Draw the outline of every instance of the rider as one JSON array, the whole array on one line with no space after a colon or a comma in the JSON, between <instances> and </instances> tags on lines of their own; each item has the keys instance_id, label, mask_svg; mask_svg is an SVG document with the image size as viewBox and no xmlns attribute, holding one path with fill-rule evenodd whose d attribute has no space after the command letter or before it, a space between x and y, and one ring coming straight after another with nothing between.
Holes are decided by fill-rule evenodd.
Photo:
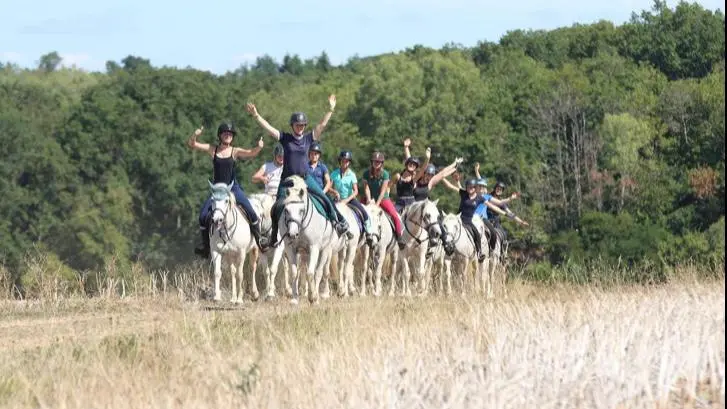
<instances>
[{"instance_id":1,"label":"rider","mask_svg":"<svg viewBox=\"0 0 727 409\"><path fill-rule=\"evenodd\" d=\"M252 183L264 183L264 193L275 198L281 179L283 168L283 162L284 158L282 145L278 144L274 147L273 156L273 161L265 162L261 167L252 177Z\"/></svg>"},{"instance_id":2,"label":"rider","mask_svg":"<svg viewBox=\"0 0 727 409\"><path fill-rule=\"evenodd\" d=\"M484 195L487 205L480 205L476 213L480 214L484 220L488 220L487 224L491 224L501 229L505 233L504 228L501 227L499 216L504 215L512 219L517 223L523 226L528 226L528 223L517 216L506 206L509 202L518 198L519 194L515 191L509 198L501 198L505 188L505 183L500 181L496 182L494 189L494 195L487 194L487 183L486 179L482 178L479 171L480 167L480 163L475 163L474 168L475 174L478 179L478 193Z\"/></svg>"},{"instance_id":3,"label":"rider","mask_svg":"<svg viewBox=\"0 0 727 409\"><path fill-rule=\"evenodd\" d=\"M232 141L237 132L231 123L221 123L217 129L218 144L212 145L198 142L197 138L202 134L204 127L197 129L190 137L187 144L191 149L205 152L212 157L213 171L213 184L219 183L232 184L232 191L238 204L242 206L250 221L250 228L254 238L259 243L260 237L259 220L257 215L251 206L242 188L235 179L235 169L234 164L237 159L256 157L264 145L262 138L258 141L258 146L250 150L232 146ZM195 249L195 253L205 258L209 257L210 249L209 223L211 214L212 197L206 200L201 209L199 217L200 231L203 243Z\"/></svg>"},{"instance_id":4,"label":"rider","mask_svg":"<svg viewBox=\"0 0 727 409\"><path fill-rule=\"evenodd\" d=\"M517 216L511 211L507 205L510 201L518 198L519 194L515 191L509 198L502 198L506 186L504 182L497 181L493 190L493 197L491 200L504 211L505 215L511 219L524 226L529 224ZM494 214L490 218L495 226L501 229L507 237L507 231L501 226L499 214Z\"/></svg>"},{"instance_id":5,"label":"rider","mask_svg":"<svg viewBox=\"0 0 727 409\"><path fill-rule=\"evenodd\" d=\"M404 170L400 173L395 174L394 181L396 186L397 198L395 205L396 209L399 213L403 212L404 208L415 201L414 194L415 183L421 176L427 166L428 166L431 154L429 147L426 152L426 160L423 167L419 158L411 156L409 147L411 143L411 139L407 138L403 142L405 155Z\"/></svg>"},{"instance_id":6,"label":"rider","mask_svg":"<svg viewBox=\"0 0 727 409\"><path fill-rule=\"evenodd\" d=\"M484 198L476 193L476 179L468 179L465 185L465 189L459 189L460 198L460 202L458 211L463 225L469 230L472 235L476 249L478 262L484 262L485 256L482 252L481 233L474 225L472 221L476 209L479 204L484 203Z\"/></svg>"},{"instance_id":7,"label":"rider","mask_svg":"<svg viewBox=\"0 0 727 409\"><path fill-rule=\"evenodd\" d=\"M349 168L352 160L352 152L345 150L338 155L339 168L335 169L331 174L331 180L333 184L333 188L329 192L337 202L345 204L350 204L357 208L363 219L364 228L366 235L367 243L372 240L371 222L365 209L361 203L357 200L358 192L358 181L354 171Z\"/></svg>"},{"instance_id":8,"label":"rider","mask_svg":"<svg viewBox=\"0 0 727 409\"><path fill-rule=\"evenodd\" d=\"M324 163L320 162L320 158L322 154L322 149L320 143L314 141L311 145L308 152L308 171L310 175L312 175L318 185L324 193L328 193L330 191L332 184L329 171L327 167ZM336 216L340 219L340 215Z\"/></svg>"},{"instance_id":9,"label":"rider","mask_svg":"<svg viewBox=\"0 0 727 409\"><path fill-rule=\"evenodd\" d=\"M280 180L284 180L290 176L296 175L301 177L305 180L309 193L321 199L324 204L328 219L332 221L338 233L342 234L348 231L348 226L344 218L339 218L333 204L316 182L313 176L308 174L308 165L306 161L306 156L311 145L315 141L319 141L334 111L336 103L335 95L330 95L328 100L330 109L321 121L311 132L303 133L308 123L306 115L300 111L292 114L289 122L293 133L282 132L271 125L258 113L255 104L248 103L246 107L248 112L255 118L256 122L266 130L272 137L280 142L284 150L284 164ZM282 199L285 194L284 183L280 183L277 195L277 200L271 212L272 218L272 227L269 237L261 237L261 250L265 251L272 245L276 245L279 216L283 208Z\"/></svg>"},{"instance_id":10,"label":"rider","mask_svg":"<svg viewBox=\"0 0 727 409\"><path fill-rule=\"evenodd\" d=\"M366 204L374 203L382 208L392 219L394 223L398 246L403 249L406 244L403 233L403 226L398 213L394 205L390 199L388 189L390 181L390 177L389 173L383 166L385 158L383 152L376 151L371 155L370 168L364 172L362 177Z\"/></svg>"}]
</instances>

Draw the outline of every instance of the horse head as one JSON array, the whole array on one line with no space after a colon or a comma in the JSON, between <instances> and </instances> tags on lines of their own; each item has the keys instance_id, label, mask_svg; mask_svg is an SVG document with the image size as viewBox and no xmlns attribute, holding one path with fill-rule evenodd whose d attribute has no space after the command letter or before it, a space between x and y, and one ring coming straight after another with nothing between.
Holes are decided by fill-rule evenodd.
<instances>
[{"instance_id":1,"label":"horse head","mask_svg":"<svg viewBox=\"0 0 727 409\"><path fill-rule=\"evenodd\" d=\"M460 220L460 214L454 214L448 213L443 216L442 222L442 227L448 232L447 239L443 244L446 245L450 244L451 246L461 235L461 230L462 226Z\"/></svg>"},{"instance_id":2,"label":"horse head","mask_svg":"<svg viewBox=\"0 0 727 409\"><path fill-rule=\"evenodd\" d=\"M386 216L383 210L380 206L373 204L368 204L364 206L367 213L368 213L372 231L373 233L371 238L370 245L372 248L378 244L382 237L382 230L385 223L388 223Z\"/></svg>"},{"instance_id":3,"label":"horse head","mask_svg":"<svg viewBox=\"0 0 727 409\"><path fill-rule=\"evenodd\" d=\"M235 208L236 204L235 197L231 190L233 185L232 183L228 184L220 183L213 184L208 180L211 192L212 204L212 223L217 227L219 227L225 223L229 211Z\"/></svg>"},{"instance_id":4,"label":"horse head","mask_svg":"<svg viewBox=\"0 0 727 409\"><path fill-rule=\"evenodd\" d=\"M287 178L282 182L285 189L285 197L283 201L284 205L285 223L288 237L295 240L301 232L303 223L308 209L308 199L307 186L304 180L296 174Z\"/></svg>"}]
</instances>

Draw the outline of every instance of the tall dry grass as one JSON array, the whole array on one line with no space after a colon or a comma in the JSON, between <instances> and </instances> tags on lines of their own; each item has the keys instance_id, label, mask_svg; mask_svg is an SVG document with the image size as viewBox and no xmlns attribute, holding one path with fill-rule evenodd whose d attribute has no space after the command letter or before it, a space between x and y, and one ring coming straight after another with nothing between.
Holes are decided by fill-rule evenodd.
<instances>
[{"instance_id":1,"label":"tall dry grass","mask_svg":"<svg viewBox=\"0 0 727 409\"><path fill-rule=\"evenodd\" d=\"M227 309L173 294L156 296L76 298L46 301L0 301L0 407L104 408L175 407L215 408L226 407L295 408L507 408L724 407L725 369L724 277L710 282L687 281L649 287L538 286L519 282L509 284L508 299L446 298L441 297L329 300L318 306L291 307L281 300L275 303L248 303L241 309Z\"/></svg>"}]
</instances>

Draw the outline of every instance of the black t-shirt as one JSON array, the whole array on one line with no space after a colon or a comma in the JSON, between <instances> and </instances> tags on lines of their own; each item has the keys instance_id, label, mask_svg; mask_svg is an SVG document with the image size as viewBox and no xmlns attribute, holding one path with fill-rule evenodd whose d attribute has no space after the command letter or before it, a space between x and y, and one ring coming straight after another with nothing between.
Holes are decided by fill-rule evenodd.
<instances>
[{"instance_id":1,"label":"black t-shirt","mask_svg":"<svg viewBox=\"0 0 727 409\"><path fill-rule=\"evenodd\" d=\"M476 195L474 199L470 199L469 195L466 190L460 188L459 192L460 196L460 203L458 212L461 214L461 219L466 222L471 222L474 215L477 207L480 203L484 203L486 201L482 195Z\"/></svg>"}]
</instances>

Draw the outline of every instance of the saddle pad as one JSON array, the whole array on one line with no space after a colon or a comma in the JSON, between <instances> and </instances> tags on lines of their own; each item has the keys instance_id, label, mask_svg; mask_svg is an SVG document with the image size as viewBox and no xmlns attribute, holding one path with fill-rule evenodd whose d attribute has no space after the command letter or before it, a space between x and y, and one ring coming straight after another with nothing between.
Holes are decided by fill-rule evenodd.
<instances>
[{"instance_id":1,"label":"saddle pad","mask_svg":"<svg viewBox=\"0 0 727 409\"><path fill-rule=\"evenodd\" d=\"M355 219L359 228L359 232L362 233L364 232L364 228L363 221L364 219L363 215L356 206L353 205L349 202L347 205L349 209L353 212L354 216Z\"/></svg>"}]
</instances>

